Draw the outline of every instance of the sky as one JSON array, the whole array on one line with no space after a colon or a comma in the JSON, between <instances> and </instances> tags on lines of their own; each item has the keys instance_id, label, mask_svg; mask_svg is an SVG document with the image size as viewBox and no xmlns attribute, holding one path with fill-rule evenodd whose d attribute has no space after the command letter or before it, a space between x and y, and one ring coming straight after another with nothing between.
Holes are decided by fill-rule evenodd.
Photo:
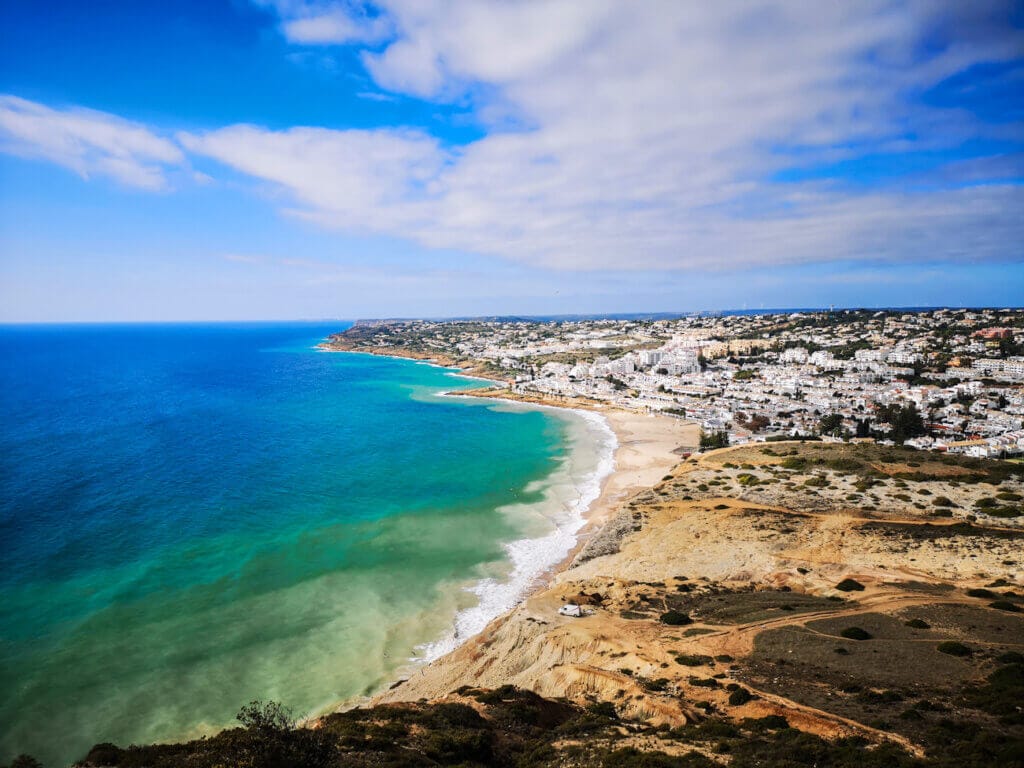
<instances>
[{"instance_id":1,"label":"sky","mask_svg":"<svg viewBox=\"0 0 1024 768\"><path fill-rule=\"evenodd\" d=\"M689 311L759 307L1024 305L1024 2L914 0L681 2L677 0L179 0L169 2L0 1L0 322L276 320L334 318Z\"/></svg>"}]
</instances>

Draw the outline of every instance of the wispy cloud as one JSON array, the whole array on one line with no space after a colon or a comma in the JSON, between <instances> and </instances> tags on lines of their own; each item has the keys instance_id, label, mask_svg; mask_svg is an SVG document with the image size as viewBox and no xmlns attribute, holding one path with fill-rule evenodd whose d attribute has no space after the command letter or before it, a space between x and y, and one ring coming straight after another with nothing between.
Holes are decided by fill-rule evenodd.
<instances>
[{"instance_id":1,"label":"wispy cloud","mask_svg":"<svg viewBox=\"0 0 1024 768\"><path fill-rule=\"evenodd\" d=\"M295 214L356 230L380 231L385 228L382 217L392 217L397 228L413 230L427 224L418 217L430 214L426 207L420 212L417 200L427 201L432 195L429 187L438 177L449 156L435 139L419 131L407 130L335 130L299 128L275 132L252 126L240 125L200 134L181 133L177 138L188 151L214 158L248 175L272 182L290 191L300 207Z\"/></svg>"},{"instance_id":2,"label":"wispy cloud","mask_svg":"<svg viewBox=\"0 0 1024 768\"><path fill-rule=\"evenodd\" d=\"M273 8L281 20L281 32L289 42L307 45L337 45L355 43L375 43L385 39L392 34L391 21L387 16L373 12L369 4L352 0L348 2L328 2L313 0L255 0L257 5Z\"/></svg>"},{"instance_id":3,"label":"wispy cloud","mask_svg":"<svg viewBox=\"0 0 1024 768\"><path fill-rule=\"evenodd\" d=\"M262 264L266 262L265 257L249 254L228 253L222 254L222 258L226 261L234 263L253 265Z\"/></svg>"},{"instance_id":4,"label":"wispy cloud","mask_svg":"<svg viewBox=\"0 0 1024 768\"><path fill-rule=\"evenodd\" d=\"M783 168L911 150L956 148L970 139L998 137L1024 144L1020 123L989 124L964 109L929 105L921 96L950 76L979 64L1019 59L1024 33L1009 23L1008 3L941 4L748 2L696 6L671 2L626 4L601 0L506 3L495 0L408 3L386 0L379 5L396 30L388 46L362 54L371 75L383 89L441 101L473 95L490 135L453 151L417 132L227 129L184 139L186 146L253 176L280 185L296 203L291 212L329 227L400 235L427 246L490 254L542 266L578 269L726 268L853 259L880 261L1021 259L1023 189L998 171L985 176L986 162L974 163L973 190L948 181L939 167L924 185L870 185L852 189L836 183L771 181ZM526 130L502 130L509 116Z\"/></svg>"},{"instance_id":5,"label":"wispy cloud","mask_svg":"<svg viewBox=\"0 0 1024 768\"><path fill-rule=\"evenodd\" d=\"M286 213L334 230L399 236L428 247L486 254L534 266L579 270L735 269L782 264L853 262L993 261L1022 259L1024 188L1006 166L1019 167L1024 125L1004 117L989 120L952 102L925 97L949 78L983 64L1020 60L1024 32L1011 22L1011 3L981 0L970 4L904 3L875 0L847 3L741 1L719 4L585 0L358 2L257 0L277 12L285 35L294 43L354 45L376 85L387 92L443 102L471 103L486 136L453 148L425 130L395 127L359 131L301 127L277 131L249 124L177 134L178 147L148 129L101 113L53 109L18 100L3 105L17 120L0 124L19 152L43 156L85 173L106 173L126 183L157 188L165 184L163 166L183 162L179 145L281 191ZM780 175L781 171L925 149L950 156L929 171L856 186L828 174ZM957 149L975 140L1000 142L1002 154L963 160Z\"/></svg>"},{"instance_id":6,"label":"wispy cloud","mask_svg":"<svg viewBox=\"0 0 1024 768\"><path fill-rule=\"evenodd\" d=\"M368 91L356 92L356 96L361 99L382 102L392 102L396 101L396 97L386 93Z\"/></svg>"},{"instance_id":7,"label":"wispy cloud","mask_svg":"<svg viewBox=\"0 0 1024 768\"><path fill-rule=\"evenodd\" d=\"M26 157L42 158L70 169L86 178L96 175L109 177L124 185L150 190L161 190L168 187L166 172L169 166L181 165L185 159L179 147L143 125L125 120L112 114L75 107L61 110L9 95L0 95L0 151Z\"/></svg>"}]
</instances>

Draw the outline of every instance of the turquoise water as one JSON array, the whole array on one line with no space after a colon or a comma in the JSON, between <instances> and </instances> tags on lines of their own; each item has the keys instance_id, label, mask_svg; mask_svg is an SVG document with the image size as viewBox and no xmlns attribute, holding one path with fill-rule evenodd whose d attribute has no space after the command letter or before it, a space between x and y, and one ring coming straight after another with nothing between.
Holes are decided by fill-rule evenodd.
<instances>
[{"instance_id":1,"label":"turquoise water","mask_svg":"<svg viewBox=\"0 0 1024 768\"><path fill-rule=\"evenodd\" d=\"M445 390L481 385L436 367L399 360L315 351L315 343L340 326L284 325L8 327L0 330L0 535L3 541L0 586L0 763L24 750L54 766L78 758L96 741L125 743L182 738L229 725L240 705L254 698L278 699L303 714L379 688L410 660L444 652L516 600L543 567L565 552L578 525L578 508L592 496L609 451L605 427L563 414L438 395Z\"/></svg>"}]
</instances>

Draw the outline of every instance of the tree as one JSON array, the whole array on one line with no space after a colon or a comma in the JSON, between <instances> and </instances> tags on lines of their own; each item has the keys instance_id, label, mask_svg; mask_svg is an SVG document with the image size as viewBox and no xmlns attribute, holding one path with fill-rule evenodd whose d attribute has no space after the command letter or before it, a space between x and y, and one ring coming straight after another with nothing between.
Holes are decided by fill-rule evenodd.
<instances>
[{"instance_id":1,"label":"tree","mask_svg":"<svg viewBox=\"0 0 1024 768\"><path fill-rule=\"evenodd\" d=\"M256 700L243 707L236 716L246 730L244 749L246 756L245 764L257 768L325 768L336 760L336 748L322 729L298 728L290 710L276 702L264 702Z\"/></svg>"},{"instance_id":2,"label":"tree","mask_svg":"<svg viewBox=\"0 0 1024 768\"><path fill-rule=\"evenodd\" d=\"M264 702L255 700L241 708L236 717L243 727L251 731L269 733L292 730L295 726L295 722L290 711L278 702Z\"/></svg>"},{"instance_id":3,"label":"tree","mask_svg":"<svg viewBox=\"0 0 1024 768\"><path fill-rule=\"evenodd\" d=\"M611 384L616 391L622 391L628 389L626 383L614 376L610 375L605 377L607 381Z\"/></svg>"},{"instance_id":4,"label":"tree","mask_svg":"<svg viewBox=\"0 0 1024 768\"><path fill-rule=\"evenodd\" d=\"M999 356L1004 359L1008 357L1024 354L1024 344L1017 343L1015 339L1011 337L1006 337L999 340Z\"/></svg>"},{"instance_id":5,"label":"tree","mask_svg":"<svg viewBox=\"0 0 1024 768\"><path fill-rule=\"evenodd\" d=\"M700 434L700 448L704 450L714 449L728 447L729 443L729 436L727 430L719 430L711 433L707 433L702 430Z\"/></svg>"},{"instance_id":6,"label":"tree","mask_svg":"<svg viewBox=\"0 0 1024 768\"><path fill-rule=\"evenodd\" d=\"M829 435L839 437L843 436L843 416L837 413L833 413L822 417L819 422L819 433L822 435Z\"/></svg>"},{"instance_id":7,"label":"tree","mask_svg":"<svg viewBox=\"0 0 1024 768\"><path fill-rule=\"evenodd\" d=\"M891 438L898 444L902 444L908 439L926 434L924 421L915 404L911 403L906 406L892 405L879 408L879 418L891 426Z\"/></svg>"},{"instance_id":8,"label":"tree","mask_svg":"<svg viewBox=\"0 0 1024 768\"><path fill-rule=\"evenodd\" d=\"M736 422L753 432L758 432L763 430L769 426L771 421L767 416L760 414L752 414L748 415L742 412L736 414Z\"/></svg>"}]
</instances>

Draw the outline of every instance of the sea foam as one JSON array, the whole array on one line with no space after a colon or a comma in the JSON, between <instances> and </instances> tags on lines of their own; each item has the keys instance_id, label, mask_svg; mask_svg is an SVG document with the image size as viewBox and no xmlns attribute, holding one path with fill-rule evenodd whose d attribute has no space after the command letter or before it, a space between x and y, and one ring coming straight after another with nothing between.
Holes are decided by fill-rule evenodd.
<instances>
[{"instance_id":1,"label":"sea foam","mask_svg":"<svg viewBox=\"0 0 1024 768\"><path fill-rule=\"evenodd\" d=\"M526 488L526 492L542 492L543 498L539 502L509 505L498 510L532 527L542 522L549 531L542 535L513 540L504 545L510 569L506 577L485 577L462 588L476 597L475 604L457 612L451 629L438 640L416 647L419 655L413 660L428 662L443 656L483 630L489 622L517 605L540 581L544 575L569 555L577 541L577 535L586 522L584 515L600 494L603 481L614 471L614 455L618 444L616 436L603 416L595 412L529 404L495 398L500 402L519 408L550 410L566 422L569 433L568 451L558 466L547 478Z\"/></svg>"}]
</instances>

